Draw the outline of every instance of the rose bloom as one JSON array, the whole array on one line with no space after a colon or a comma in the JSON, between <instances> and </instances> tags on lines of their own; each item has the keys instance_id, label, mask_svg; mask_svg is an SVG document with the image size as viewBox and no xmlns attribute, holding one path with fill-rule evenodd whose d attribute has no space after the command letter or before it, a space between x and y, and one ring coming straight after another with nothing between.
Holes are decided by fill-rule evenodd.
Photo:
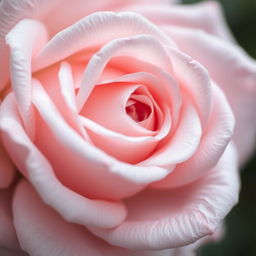
<instances>
[{"instance_id":1,"label":"rose bloom","mask_svg":"<svg viewBox=\"0 0 256 256\"><path fill-rule=\"evenodd\" d=\"M217 239L221 236L221 222L237 201L239 189L238 167L244 163L252 151L256 128L255 108L256 102L256 64L236 43L225 24L219 6L213 2L188 6L174 5L166 1L140 1L102 0L84 1L44 0L1 0L0 5L0 84L2 100L0 118L3 148L1 150L0 189L0 244L7 256L7 249L13 250L13 255L22 255L21 249L33 256L80 255L98 256L167 255L193 255L193 251L204 242ZM15 177L11 159L21 174Z\"/></svg>"}]
</instances>

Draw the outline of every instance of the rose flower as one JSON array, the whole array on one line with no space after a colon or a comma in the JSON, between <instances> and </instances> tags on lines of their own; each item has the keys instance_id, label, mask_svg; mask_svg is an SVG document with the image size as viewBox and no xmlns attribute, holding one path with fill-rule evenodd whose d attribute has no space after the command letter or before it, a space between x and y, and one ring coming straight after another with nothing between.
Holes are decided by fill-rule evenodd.
<instances>
[{"instance_id":1,"label":"rose flower","mask_svg":"<svg viewBox=\"0 0 256 256\"><path fill-rule=\"evenodd\" d=\"M237 202L239 189L238 168L248 157L252 149L255 132L255 121L251 121L255 104L255 64L234 41L223 21L219 7L213 3L185 6L172 5L165 1L127 1L78 1L3 0L0 4L0 80L2 100L0 116L0 123L3 145L21 175L16 180L12 204L13 225L20 247L30 255L68 255L118 256L145 255L190 255L197 245L210 238L220 226L223 219ZM8 172L2 167L1 173ZM10 242L6 247L12 249Z\"/></svg>"}]
</instances>

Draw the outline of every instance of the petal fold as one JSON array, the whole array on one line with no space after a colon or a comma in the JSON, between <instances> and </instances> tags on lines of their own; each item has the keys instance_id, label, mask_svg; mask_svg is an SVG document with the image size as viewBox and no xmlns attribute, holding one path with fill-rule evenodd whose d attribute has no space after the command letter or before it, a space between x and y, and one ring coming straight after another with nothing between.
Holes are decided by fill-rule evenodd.
<instances>
[{"instance_id":1,"label":"petal fold","mask_svg":"<svg viewBox=\"0 0 256 256\"><path fill-rule=\"evenodd\" d=\"M224 92L233 111L236 119L236 124L234 134L234 138L239 154L240 164L243 164L250 155L255 147L256 129L256 120L255 116L256 102L256 62L244 52L242 48L234 44L220 40L216 37L198 30L194 30L178 28L168 28L166 31L175 41L181 50L187 53L206 67L209 72L211 77Z\"/></svg>"},{"instance_id":2,"label":"petal fold","mask_svg":"<svg viewBox=\"0 0 256 256\"><path fill-rule=\"evenodd\" d=\"M95 47L99 49L103 45L112 40L124 37L130 37L143 34L151 35L168 44L174 46L174 44L171 39L166 36L159 28L139 14L128 12L122 12L118 13L110 12L96 12L82 19L68 28L63 30L55 35L39 53L33 62L33 66L35 70L43 68L59 61L73 54L82 50L91 51L92 46L95 53Z\"/></svg>"},{"instance_id":3,"label":"petal fold","mask_svg":"<svg viewBox=\"0 0 256 256\"><path fill-rule=\"evenodd\" d=\"M53 169L49 162L28 137L24 131L15 106L13 95L11 94L4 100L0 119L0 123L3 134L3 139L6 147L13 161L26 178L31 182L45 202L56 210L67 220L71 222L87 226L99 226L108 228L117 225L123 221L126 215L126 211L124 205L120 202L116 201L92 200L78 194L64 186L56 177ZM99 213L104 212L104 219ZM63 197L66 200L59 200ZM12 133L13 129L15 129L15 133Z\"/></svg>"},{"instance_id":4,"label":"petal fold","mask_svg":"<svg viewBox=\"0 0 256 256\"><path fill-rule=\"evenodd\" d=\"M104 239L112 245L133 249L155 249L174 248L186 245L192 243L205 236L213 233L223 219L238 201L239 185L237 158L236 150L232 144L230 144L217 166L204 175L203 177L194 183L178 189L172 189L164 191L158 191L149 189L127 200L126 204L128 211L127 219L117 227L110 229L89 229L96 235Z\"/></svg>"},{"instance_id":5,"label":"petal fold","mask_svg":"<svg viewBox=\"0 0 256 256\"><path fill-rule=\"evenodd\" d=\"M31 110L31 69L31 64L33 55L38 51L47 40L47 32L43 24L33 20L25 19L17 24L6 36L6 42L10 49L10 71L12 87L16 98L18 107L26 128L29 134L33 133L32 108Z\"/></svg>"},{"instance_id":6,"label":"petal fold","mask_svg":"<svg viewBox=\"0 0 256 256\"><path fill-rule=\"evenodd\" d=\"M43 256L48 255L60 256L83 255L103 256L111 256L183 256L187 255L187 249L183 248L178 249L171 249L156 251L134 251L123 248L113 246L98 238L93 235L85 228L81 226L73 224L64 220L48 206L43 203L30 184L23 180L19 185L15 195L13 207L14 211L14 218L15 226L22 248L31 255Z\"/></svg>"}]
</instances>

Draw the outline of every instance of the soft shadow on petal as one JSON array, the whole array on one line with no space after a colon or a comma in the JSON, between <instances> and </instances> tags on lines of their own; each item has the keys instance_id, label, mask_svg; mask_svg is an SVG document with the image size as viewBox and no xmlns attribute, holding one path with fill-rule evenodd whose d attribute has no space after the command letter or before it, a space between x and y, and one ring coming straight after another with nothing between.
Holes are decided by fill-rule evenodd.
<instances>
[{"instance_id":1,"label":"soft shadow on petal","mask_svg":"<svg viewBox=\"0 0 256 256\"><path fill-rule=\"evenodd\" d=\"M34 93L34 97L33 101L39 113L37 120L37 129L36 142L39 147L47 158L53 165L56 173L63 183L80 193L85 195L89 195L92 197L113 199L126 197L136 193L146 186L149 183L166 177L170 172L170 170L155 166L148 167L133 165L119 161L94 146L85 140L70 127L61 116L53 103L38 82L35 81ZM98 184L97 188L94 184ZM61 151L61 154L56 153Z\"/></svg>"},{"instance_id":2,"label":"soft shadow on petal","mask_svg":"<svg viewBox=\"0 0 256 256\"><path fill-rule=\"evenodd\" d=\"M167 167L173 165L183 162L189 159L197 150L201 139L202 133L202 129L199 117L197 111L193 105L188 99L184 99L183 104L182 110L180 112L181 117L176 129L162 144L155 152L144 161L139 164L143 165L148 166L154 165ZM163 181L159 181L160 183Z\"/></svg>"},{"instance_id":3,"label":"soft shadow on petal","mask_svg":"<svg viewBox=\"0 0 256 256\"><path fill-rule=\"evenodd\" d=\"M81 84L81 86L77 95L77 102L78 110L81 110L93 89L99 80L101 75L105 68L108 63L112 58L120 56L136 56L137 59L153 64L167 72L172 73L172 64L170 59L163 45L157 39L150 35L143 35L145 34L131 37L126 37L113 40L103 46L97 53L92 56L86 67Z\"/></svg>"},{"instance_id":4,"label":"soft shadow on petal","mask_svg":"<svg viewBox=\"0 0 256 256\"><path fill-rule=\"evenodd\" d=\"M14 95L10 94L4 101L2 105L2 111L0 117L0 123L3 134L3 138L6 148L12 159L21 172L28 178L46 203L50 205L55 209L66 219L74 223L78 223L82 225L97 226L108 228L116 226L124 220L126 216L126 210L124 205L118 201L92 200L82 196L67 188L57 179L50 163L32 142L24 131L15 106ZM100 215L104 211L104 216ZM61 200L61 198L65 198L65 200Z\"/></svg>"},{"instance_id":5,"label":"soft shadow on petal","mask_svg":"<svg viewBox=\"0 0 256 256\"><path fill-rule=\"evenodd\" d=\"M152 94L160 107L163 108L163 103L168 105L171 111L172 125L172 130L174 130L179 120L180 112L180 108L182 104L181 90L179 83L175 79L175 78L170 70L166 70L159 67L159 63L155 63L151 64L145 59L139 60L135 55L131 57L126 56L122 58L122 56L113 58L110 60L109 65L123 73L123 75L115 78L110 81L120 82L137 83L145 84ZM106 65L106 69L110 68ZM124 62L127 65L123 65Z\"/></svg>"},{"instance_id":6,"label":"soft shadow on petal","mask_svg":"<svg viewBox=\"0 0 256 256\"><path fill-rule=\"evenodd\" d=\"M104 11L116 11L121 8L125 8L128 5L134 3L134 0L110 0L106 1L98 0L90 1L78 0L74 3L65 2L65 0L61 0L57 6L51 10L47 16L42 20L47 26L49 30L52 35L66 28L81 19L95 12ZM153 4L162 5L167 6L180 1L178 0L136 0L136 5L148 4L146 5Z\"/></svg>"},{"instance_id":7,"label":"soft shadow on petal","mask_svg":"<svg viewBox=\"0 0 256 256\"><path fill-rule=\"evenodd\" d=\"M191 5L177 5L173 6L149 5L133 5L124 7L126 11L132 11L137 12L141 14L155 24L160 26L164 25L169 26L185 27L193 29L200 29L205 31L227 41L235 41L233 36L226 23L222 11L221 6L218 2L214 1L208 1L204 2Z\"/></svg>"},{"instance_id":8,"label":"soft shadow on petal","mask_svg":"<svg viewBox=\"0 0 256 256\"><path fill-rule=\"evenodd\" d=\"M72 255L81 256L85 255L102 256L102 255L109 256L184 256L190 254L184 254L181 252L188 252L183 248L179 250L177 255L177 249L169 249L161 251L132 251L122 248L113 246L98 238L91 234L86 228L67 222L52 209L43 203L30 184L25 181L21 181L16 192L13 205L15 226L22 248L31 255L43 256L47 255L62 256L68 256Z\"/></svg>"},{"instance_id":9,"label":"soft shadow on petal","mask_svg":"<svg viewBox=\"0 0 256 256\"><path fill-rule=\"evenodd\" d=\"M143 34L150 35L171 46L175 46L171 39L162 32L159 28L139 14L126 12L117 13L111 12L99 12L87 16L71 26L55 35L39 53L37 57L34 59L33 66L35 70L43 68L59 61L81 50L91 50L92 47L98 49L103 45L114 39L126 37L130 37Z\"/></svg>"},{"instance_id":10,"label":"soft shadow on petal","mask_svg":"<svg viewBox=\"0 0 256 256\"><path fill-rule=\"evenodd\" d=\"M204 132L197 150L193 156L185 162L178 165L176 167L172 173L169 176L155 184L156 187L161 188L165 188L178 187L191 182L195 181L199 177L203 175L210 169L214 167L219 160L226 148L232 136L235 122L234 117L223 92L219 89L216 85L212 84L213 92L212 99L213 103L209 121Z\"/></svg>"},{"instance_id":11,"label":"soft shadow on petal","mask_svg":"<svg viewBox=\"0 0 256 256\"><path fill-rule=\"evenodd\" d=\"M116 228L110 229L90 229L93 233L114 245L128 248L139 249L157 249L172 248L186 245L192 243L205 236L213 233L223 219L238 201L239 181L237 163L237 156L233 145L230 145L215 168L211 170L200 179L194 183L177 189L172 189L164 191L151 190L147 190L126 201L126 205L128 210L128 216L126 220Z\"/></svg>"},{"instance_id":12,"label":"soft shadow on petal","mask_svg":"<svg viewBox=\"0 0 256 256\"><path fill-rule=\"evenodd\" d=\"M225 93L233 111L236 119L236 124L234 134L234 140L238 149L239 154L240 164L243 164L250 155L255 146L256 130L256 120L255 116L256 102L256 62L247 55L241 47L222 41L215 37L199 30L195 30L176 28L166 28L165 31L173 38L180 48L180 49L188 54L205 66L209 72L211 77L222 89Z\"/></svg>"},{"instance_id":13,"label":"soft shadow on petal","mask_svg":"<svg viewBox=\"0 0 256 256\"><path fill-rule=\"evenodd\" d=\"M6 188L10 185L13 180L15 174L15 170L13 165L7 154L4 149L0 141L0 188Z\"/></svg>"},{"instance_id":14,"label":"soft shadow on petal","mask_svg":"<svg viewBox=\"0 0 256 256\"><path fill-rule=\"evenodd\" d=\"M160 130L153 131L146 129L136 122L126 113L125 109L126 103L133 92L137 89L144 89L144 93L148 92L145 87L145 86L133 84L124 84L119 83L115 84L110 84L98 85L94 90L86 103L82 112L83 117L80 114L80 119L87 131L94 144L109 154L124 162L133 163L137 163L147 158L151 152L155 149L161 140L167 136L170 131L171 123L170 110L166 107L163 109L164 113L164 119L159 129Z\"/></svg>"},{"instance_id":15,"label":"soft shadow on petal","mask_svg":"<svg viewBox=\"0 0 256 256\"><path fill-rule=\"evenodd\" d=\"M11 208L13 191L12 188L8 188L10 189L0 189L0 247L8 248L13 250L17 250L19 249L19 245L13 225L12 211ZM0 253L1 253L1 249L0 249Z\"/></svg>"},{"instance_id":16,"label":"soft shadow on petal","mask_svg":"<svg viewBox=\"0 0 256 256\"><path fill-rule=\"evenodd\" d=\"M180 85L183 90L183 94L187 94L196 107L202 124L203 130L209 118L211 108L212 100L212 91L211 80L209 76L208 72L201 64L190 57L177 50L168 47L168 53L172 62L173 66L175 79L179 82Z\"/></svg>"}]
</instances>

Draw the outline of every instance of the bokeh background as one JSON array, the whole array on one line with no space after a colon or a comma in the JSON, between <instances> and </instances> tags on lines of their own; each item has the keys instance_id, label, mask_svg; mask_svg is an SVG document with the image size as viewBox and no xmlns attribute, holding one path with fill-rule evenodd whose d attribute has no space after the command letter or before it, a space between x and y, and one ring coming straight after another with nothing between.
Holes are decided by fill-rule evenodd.
<instances>
[{"instance_id":1,"label":"bokeh background","mask_svg":"<svg viewBox=\"0 0 256 256\"><path fill-rule=\"evenodd\" d=\"M223 240L217 243L205 246L199 250L198 255L203 256L256 256L256 152L252 157L250 162L244 167L241 173L242 187L240 194L240 199L239 203L231 212L226 219L226 234ZM228 24L238 42L252 57L256 59L256 0L218 0L221 4ZM203 1L197 0L183 0L184 5Z\"/></svg>"}]
</instances>

